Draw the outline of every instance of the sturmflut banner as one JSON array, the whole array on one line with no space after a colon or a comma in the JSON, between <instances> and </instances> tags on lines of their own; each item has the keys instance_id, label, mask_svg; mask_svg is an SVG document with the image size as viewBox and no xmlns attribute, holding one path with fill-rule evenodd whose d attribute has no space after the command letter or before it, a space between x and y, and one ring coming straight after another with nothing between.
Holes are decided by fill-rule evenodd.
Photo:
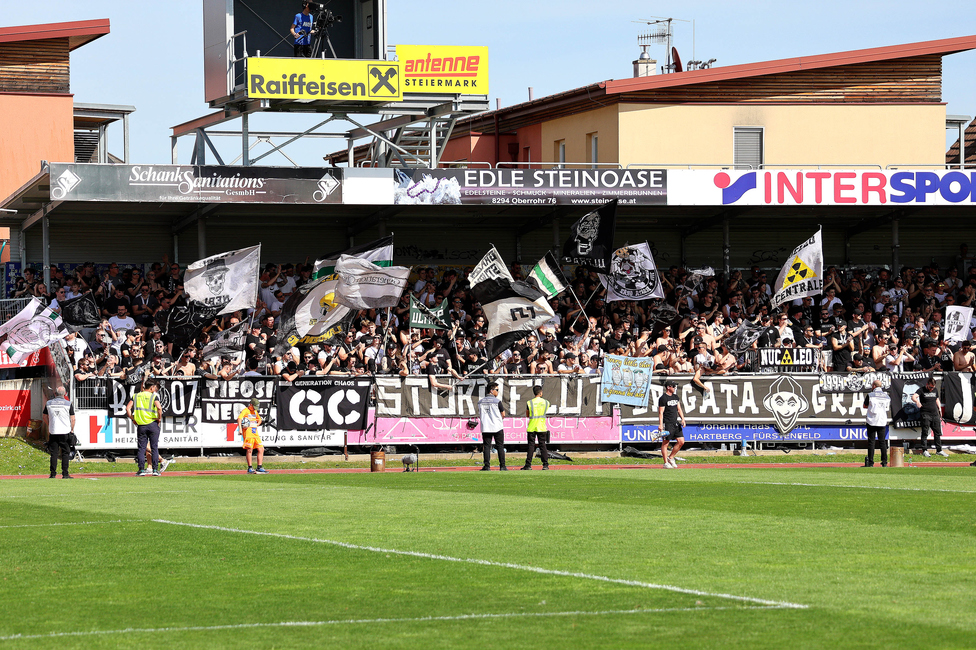
<instances>
[{"instance_id":1,"label":"sturmflut banner","mask_svg":"<svg viewBox=\"0 0 976 650\"><path fill-rule=\"evenodd\" d=\"M483 379L467 381L459 384L450 392L431 391L427 377L376 377L376 417L465 417L478 417L478 400L487 394L486 387L489 380ZM513 415L524 414L527 402L533 397L533 386L541 383L543 390L542 397L551 402L552 408L547 414L583 417L608 416L612 413L609 405L604 406L600 399L600 378L592 375L575 375L516 378L505 376L492 376L490 380L499 382L499 396L506 411Z\"/></svg>"}]
</instances>

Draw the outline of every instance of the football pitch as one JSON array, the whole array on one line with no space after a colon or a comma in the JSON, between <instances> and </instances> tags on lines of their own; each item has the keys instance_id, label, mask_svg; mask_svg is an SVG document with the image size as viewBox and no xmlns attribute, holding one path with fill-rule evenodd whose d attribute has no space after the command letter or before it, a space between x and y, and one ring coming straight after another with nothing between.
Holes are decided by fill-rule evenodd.
<instances>
[{"instance_id":1,"label":"football pitch","mask_svg":"<svg viewBox=\"0 0 976 650\"><path fill-rule=\"evenodd\" d=\"M452 471L184 476L9 480L0 482L0 648L126 647L207 648L643 648L647 647L796 648L812 647L957 648L976 646L976 523L976 470L968 468L648 469L469 472Z\"/></svg>"}]
</instances>

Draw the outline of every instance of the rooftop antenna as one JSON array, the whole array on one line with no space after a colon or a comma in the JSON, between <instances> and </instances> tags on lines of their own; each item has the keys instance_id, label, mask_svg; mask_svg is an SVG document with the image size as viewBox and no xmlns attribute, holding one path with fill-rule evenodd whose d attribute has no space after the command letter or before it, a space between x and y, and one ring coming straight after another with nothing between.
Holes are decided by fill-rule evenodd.
<instances>
[{"instance_id":1,"label":"rooftop antenna","mask_svg":"<svg viewBox=\"0 0 976 650\"><path fill-rule=\"evenodd\" d=\"M663 69L664 72L675 72L680 70L676 68L675 62L672 57L673 50L673 22L694 22L689 20L670 18L672 17L660 17L652 16L648 19L640 19L631 22L642 23L652 27L651 31L645 34L639 35L639 45L644 46L653 43L662 44L666 44L667 62Z\"/></svg>"}]
</instances>

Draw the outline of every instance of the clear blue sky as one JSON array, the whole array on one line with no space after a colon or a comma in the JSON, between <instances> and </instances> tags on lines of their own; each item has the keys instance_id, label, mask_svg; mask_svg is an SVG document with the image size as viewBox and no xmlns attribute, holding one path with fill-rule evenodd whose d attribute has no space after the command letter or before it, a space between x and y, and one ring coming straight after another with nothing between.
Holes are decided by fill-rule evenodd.
<instances>
[{"instance_id":1,"label":"clear blue sky","mask_svg":"<svg viewBox=\"0 0 976 650\"><path fill-rule=\"evenodd\" d=\"M503 106L525 101L530 85L538 97L604 80L630 77L639 51L636 38L647 26L631 21L655 15L695 21L695 54L698 59L716 58L720 66L976 34L976 17L964 3L935 0L928 2L858 0L806 3L759 0L724 1L700 0L645 2L625 0L610 2L548 1L388 0L387 32L389 44L480 44L490 48L491 102L500 97ZM111 20L111 34L81 48L72 55L72 91L77 102L134 105L138 111L131 118L131 155L134 162L167 163L170 159L170 126L210 113L203 97L202 0L166 0L154 3L111 0L52 0L39 4L1 0L0 20L4 26L106 18ZM947 56L944 60L943 98L950 114L976 115L976 51ZM321 165L324 152L343 148L341 141L317 140L313 144L285 150L302 165ZM315 117L252 117L251 129L309 128ZM692 58L692 24L677 22L675 44L686 61ZM121 156L120 132L111 134L110 151ZM188 161L191 140L182 139L180 161ZM664 46L652 46L651 55L663 62ZM265 160L271 165L288 165L284 158L275 155Z\"/></svg>"}]
</instances>

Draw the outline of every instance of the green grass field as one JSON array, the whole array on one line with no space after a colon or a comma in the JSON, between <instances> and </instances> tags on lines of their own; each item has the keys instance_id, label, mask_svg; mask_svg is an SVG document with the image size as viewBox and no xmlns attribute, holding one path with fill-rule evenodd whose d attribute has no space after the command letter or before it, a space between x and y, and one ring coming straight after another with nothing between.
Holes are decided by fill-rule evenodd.
<instances>
[{"instance_id":1,"label":"green grass field","mask_svg":"<svg viewBox=\"0 0 976 650\"><path fill-rule=\"evenodd\" d=\"M901 648L972 647L976 644L974 505L976 470L971 468L837 469L654 469L633 470L385 473L191 477L5 480L0 483L0 647L353 648L643 648L649 646L747 648L861 647Z\"/></svg>"}]
</instances>

